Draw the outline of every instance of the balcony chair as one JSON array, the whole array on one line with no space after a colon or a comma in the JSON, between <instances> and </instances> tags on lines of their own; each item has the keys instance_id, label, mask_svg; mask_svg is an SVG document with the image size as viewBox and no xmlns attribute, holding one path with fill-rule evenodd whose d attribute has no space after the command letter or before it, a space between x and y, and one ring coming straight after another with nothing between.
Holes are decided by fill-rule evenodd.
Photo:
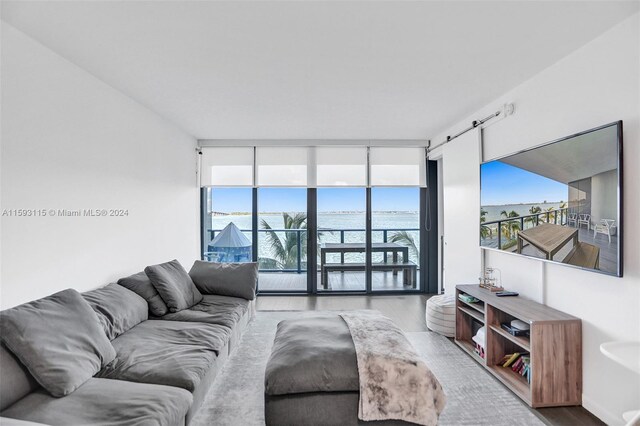
<instances>
[{"instance_id":1,"label":"balcony chair","mask_svg":"<svg viewBox=\"0 0 640 426\"><path fill-rule=\"evenodd\" d=\"M577 222L578 218L576 213L572 213L568 214L567 222L568 226L572 226L572 224L577 227Z\"/></svg>"},{"instance_id":2,"label":"balcony chair","mask_svg":"<svg viewBox=\"0 0 640 426\"><path fill-rule=\"evenodd\" d=\"M600 223L593 225L594 236L594 240L597 233L601 233L607 235L610 243L611 243L611 237L614 232L615 224L615 220L609 219L601 219Z\"/></svg>"},{"instance_id":3,"label":"balcony chair","mask_svg":"<svg viewBox=\"0 0 640 426\"><path fill-rule=\"evenodd\" d=\"M588 231L589 229L590 231L591 227L590 214L581 214L579 215L578 216L578 228L580 228L582 224L586 225Z\"/></svg>"}]
</instances>

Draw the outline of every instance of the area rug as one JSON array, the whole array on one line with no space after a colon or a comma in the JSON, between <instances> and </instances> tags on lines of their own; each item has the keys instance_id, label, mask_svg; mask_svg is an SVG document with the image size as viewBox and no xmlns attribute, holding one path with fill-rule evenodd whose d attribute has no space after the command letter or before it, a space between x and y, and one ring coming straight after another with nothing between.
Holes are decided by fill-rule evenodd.
<instances>
[{"instance_id":1,"label":"area rug","mask_svg":"<svg viewBox=\"0 0 640 426\"><path fill-rule=\"evenodd\" d=\"M545 425L542 421L519 399L448 339L433 332L408 332L408 337L439 380L447 396L447 405L440 417L439 425ZM264 426L264 373L278 322L284 319L313 315L313 311L277 312L259 311L245 333L240 345L224 366L200 409L191 422L191 426Z\"/></svg>"}]
</instances>

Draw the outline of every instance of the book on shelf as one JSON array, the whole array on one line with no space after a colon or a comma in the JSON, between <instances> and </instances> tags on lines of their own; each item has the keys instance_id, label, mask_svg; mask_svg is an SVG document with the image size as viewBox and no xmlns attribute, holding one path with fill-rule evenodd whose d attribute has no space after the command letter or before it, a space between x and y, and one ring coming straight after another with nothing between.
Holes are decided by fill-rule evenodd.
<instances>
[{"instance_id":1,"label":"book on shelf","mask_svg":"<svg viewBox=\"0 0 640 426\"><path fill-rule=\"evenodd\" d=\"M506 354L501 360L498 364L505 368L510 368L514 373L518 374L526 379L529 384L530 382L531 371L530 362L530 353L522 353L516 352L514 353Z\"/></svg>"}]
</instances>

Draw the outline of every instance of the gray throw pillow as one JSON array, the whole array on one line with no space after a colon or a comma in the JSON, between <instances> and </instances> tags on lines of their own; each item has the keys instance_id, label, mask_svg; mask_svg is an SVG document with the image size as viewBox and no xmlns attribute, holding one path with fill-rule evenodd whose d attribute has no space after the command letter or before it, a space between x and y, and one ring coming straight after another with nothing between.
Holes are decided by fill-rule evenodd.
<instances>
[{"instance_id":1,"label":"gray throw pillow","mask_svg":"<svg viewBox=\"0 0 640 426\"><path fill-rule=\"evenodd\" d=\"M204 298L198 290L190 277L180 263L174 259L172 261L157 265L149 266L145 268L145 272L156 289L168 307L170 312L177 312L188 308L200 302Z\"/></svg>"},{"instance_id":2,"label":"gray throw pillow","mask_svg":"<svg viewBox=\"0 0 640 426\"><path fill-rule=\"evenodd\" d=\"M256 262L248 263L220 263L200 261L196 261L190 270L189 274L197 287L203 294L213 294L243 298L249 300L254 300L256 293L256 289L258 274L258 266Z\"/></svg>"},{"instance_id":3,"label":"gray throw pillow","mask_svg":"<svg viewBox=\"0 0 640 426\"><path fill-rule=\"evenodd\" d=\"M147 301L149 311L155 316L162 316L168 313L169 309L157 291L144 271L142 271L131 276L119 279L117 283L122 286L136 293Z\"/></svg>"},{"instance_id":4,"label":"gray throw pillow","mask_svg":"<svg viewBox=\"0 0 640 426\"><path fill-rule=\"evenodd\" d=\"M96 313L109 340L113 340L118 336L140 323L148 319L148 305L146 301L135 293L122 286L113 283L104 287L84 293L83 296L89 303Z\"/></svg>"},{"instance_id":5,"label":"gray throw pillow","mask_svg":"<svg viewBox=\"0 0 640 426\"><path fill-rule=\"evenodd\" d=\"M101 326L97 316L87 301L76 290L68 289L47 297L0 312L1 340L6 346L22 363L36 380L53 396L60 397L70 394L115 358L116 354L114 349Z\"/></svg>"}]
</instances>

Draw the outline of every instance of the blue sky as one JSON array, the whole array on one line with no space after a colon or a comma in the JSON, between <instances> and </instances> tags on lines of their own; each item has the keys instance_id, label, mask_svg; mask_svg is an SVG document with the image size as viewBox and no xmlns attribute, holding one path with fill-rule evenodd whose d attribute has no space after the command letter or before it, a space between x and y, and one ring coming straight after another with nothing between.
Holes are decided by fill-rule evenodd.
<instances>
[{"instance_id":1,"label":"blue sky","mask_svg":"<svg viewBox=\"0 0 640 426\"><path fill-rule=\"evenodd\" d=\"M259 201L259 211L268 212L289 212L306 211L306 188L260 188L258 193ZM319 212L340 211L365 211L365 188L319 188L317 191ZM419 211L419 188L372 188L372 211ZM252 188L213 188L212 193L212 210L220 212L251 212Z\"/></svg>"},{"instance_id":2,"label":"blue sky","mask_svg":"<svg viewBox=\"0 0 640 426\"><path fill-rule=\"evenodd\" d=\"M493 161L481 165L481 205L485 206L492 205L539 203L544 201L551 202L568 201L568 186L564 184L507 164L499 161Z\"/></svg>"}]
</instances>

